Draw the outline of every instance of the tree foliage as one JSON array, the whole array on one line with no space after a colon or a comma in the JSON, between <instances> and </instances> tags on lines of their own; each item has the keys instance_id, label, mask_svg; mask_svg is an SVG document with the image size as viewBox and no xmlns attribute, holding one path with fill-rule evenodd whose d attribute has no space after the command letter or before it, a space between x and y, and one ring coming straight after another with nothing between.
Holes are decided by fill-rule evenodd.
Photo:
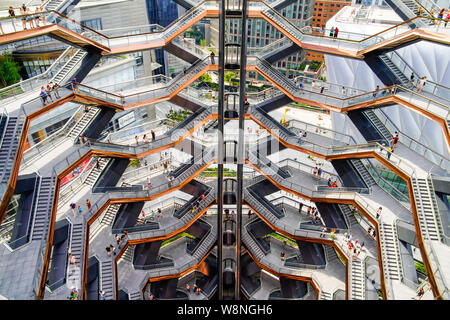
<instances>
[{"instance_id":1,"label":"tree foliage","mask_svg":"<svg viewBox=\"0 0 450 320\"><path fill-rule=\"evenodd\" d=\"M231 81L236 75L236 73L232 72L226 72L224 76L225 82L229 82L227 83L231 82Z\"/></svg>"},{"instance_id":2,"label":"tree foliage","mask_svg":"<svg viewBox=\"0 0 450 320\"><path fill-rule=\"evenodd\" d=\"M202 82L207 82L211 83L212 81L212 77L207 73L205 73L199 77L199 81Z\"/></svg>"},{"instance_id":3,"label":"tree foliage","mask_svg":"<svg viewBox=\"0 0 450 320\"><path fill-rule=\"evenodd\" d=\"M15 61L10 53L5 53L1 55L0 56L0 72L1 86L5 87L13 84L17 82L21 79L21 77L19 73L20 67L16 61Z\"/></svg>"}]
</instances>

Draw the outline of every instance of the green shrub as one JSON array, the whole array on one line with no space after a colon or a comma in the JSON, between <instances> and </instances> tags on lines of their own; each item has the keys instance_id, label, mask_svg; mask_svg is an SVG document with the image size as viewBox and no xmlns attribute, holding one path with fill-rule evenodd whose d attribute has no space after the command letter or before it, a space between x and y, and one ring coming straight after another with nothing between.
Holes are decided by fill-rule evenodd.
<instances>
[{"instance_id":1,"label":"green shrub","mask_svg":"<svg viewBox=\"0 0 450 320\"><path fill-rule=\"evenodd\" d=\"M419 262L416 262L415 265L416 270L417 270L425 274L427 273L423 263Z\"/></svg>"},{"instance_id":2,"label":"green shrub","mask_svg":"<svg viewBox=\"0 0 450 320\"><path fill-rule=\"evenodd\" d=\"M133 167L138 167L140 162L140 160L138 159L134 159L130 161L129 165Z\"/></svg>"},{"instance_id":3,"label":"green shrub","mask_svg":"<svg viewBox=\"0 0 450 320\"><path fill-rule=\"evenodd\" d=\"M13 84L17 83L21 78L19 72L20 68L19 64L15 61L10 53L3 53L0 57L0 74L1 84L0 82L1 87L6 87Z\"/></svg>"}]
</instances>

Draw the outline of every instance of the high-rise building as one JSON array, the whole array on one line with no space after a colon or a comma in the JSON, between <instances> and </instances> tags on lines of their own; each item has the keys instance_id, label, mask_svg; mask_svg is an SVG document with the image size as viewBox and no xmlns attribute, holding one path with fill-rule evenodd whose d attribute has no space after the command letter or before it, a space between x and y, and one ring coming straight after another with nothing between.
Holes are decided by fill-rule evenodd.
<instances>
[{"instance_id":1,"label":"high-rise building","mask_svg":"<svg viewBox=\"0 0 450 320\"><path fill-rule=\"evenodd\" d=\"M167 0L145 0L146 2L148 18L148 22L151 24L156 24L165 27L167 26L178 18L178 8L177 4L173 1ZM168 59L167 54L164 50L160 49L155 49L156 62L162 66L153 72L156 74L162 74L170 75L168 67Z\"/></svg>"},{"instance_id":2,"label":"high-rise building","mask_svg":"<svg viewBox=\"0 0 450 320\"><path fill-rule=\"evenodd\" d=\"M315 0L314 9L314 13L311 26L315 28L324 29L326 24L330 18L334 16L340 9L351 4L353 0ZM307 56L308 60L313 61L313 60L323 62L323 54L314 52L308 52Z\"/></svg>"},{"instance_id":3,"label":"high-rise building","mask_svg":"<svg viewBox=\"0 0 450 320\"><path fill-rule=\"evenodd\" d=\"M249 48L260 48L262 49L277 40L283 37L282 33L269 23L262 19L256 19L248 18L248 33L247 44ZM289 5L283 7L277 11L291 23L300 28L310 26L313 22L313 18L314 0L298 0L296 1L288 1ZM301 72L296 70L301 64L305 56L305 52L299 52L277 62L275 66L279 70L290 77L298 76ZM230 39L236 40L240 31L240 27L236 21L231 21L227 27ZM256 79L256 73L250 72L248 77ZM262 77L257 78L262 79Z\"/></svg>"}]
</instances>

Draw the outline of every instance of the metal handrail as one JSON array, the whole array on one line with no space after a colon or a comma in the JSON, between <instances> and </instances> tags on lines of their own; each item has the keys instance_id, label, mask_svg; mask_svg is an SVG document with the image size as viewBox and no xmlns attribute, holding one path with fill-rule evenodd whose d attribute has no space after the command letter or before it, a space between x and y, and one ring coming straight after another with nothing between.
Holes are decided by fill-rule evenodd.
<instances>
[{"instance_id":1,"label":"metal handrail","mask_svg":"<svg viewBox=\"0 0 450 320\"><path fill-rule=\"evenodd\" d=\"M61 134L65 135L67 130L71 129L72 124L76 125L77 123L78 122L74 122L76 115L80 113L84 106L80 105L78 109L76 111L67 121L64 125L64 126L59 129L51 134L51 135L40 141L24 151L24 158L23 163L27 163L26 156L26 155L33 151L34 149L38 148L42 145L48 143L48 141L56 140Z\"/></svg>"},{"instance_id":2,"label":"metal handrail","mask_svg":"<svg viewBox=\"0 0 450 320\"><path fill-rule=\"evenodd\" d=\"M44 80L52 80L47 76L53 73L53 68L57 68L55 67L62 63L61 62L70 52L75 51L75 54L78 49L69 46L53 63L50 67L46 69L46 71L34 77L27 79L6 87L0 89L0 97L2 96L2 92L7 92L23 86L29 83L31 84L37 81L42 78ZM36 88L42 85L42 83L39 83L36 87ZM11 96L16 98L16 95ZM64 66L64 64L61 68L61 70Z\"/></svg>"},{"instance_id":3,"label":"metal handrail","mask_svg":"<svg viewBox=\"0 0 450 320\"><path fill-rule=\"evenodd\" d=\"M357 105L363 102L390 96L395 96L399 93L404 92L408 94L408 98L414 97L425 103L425 110L435 114L446 119L450 119L450 110L443 104L430 98L413 91L401 85L397 84L369 92L344 97L337 95L334 96L327 94L316 92L312 90L301 89L296 86L277 70L273 68L270 64L258 57L250 57L256 59L265 70L265 71L273 74L277 77L279 81L288 91L293 92L293 95L298 96L299 93L307 93L320 96L325 98L325 103L337 108L342 108L354 105ZM430 104L431 104L434 109L430 109ZM399 99L405 99L401 95ZM419 105L420 109L424 108ZM328 98L331 101L327 101Z\"/></svg>"},{"instance_id":4,"label":"metal handrail","mask_svg":"<svg viewBox=\"0 0 450 320\"><path fill-rule=\"evenodd\" d=\"M434 249L431 245L428 245L427 248L430 256L434 257L435 265L435 270L433 270L435 276L436 281L437 279L436 275L438 274L440 275L440 279L444 287L444 291L441 291L441 296L448 299L448 297L450 293L450 287L441 271L437 257L437 255ZM429 266L433 269L431 262Z\"/></svg>"},{"instance_id":5,"label":"metal handrail","mask_svg":"<svg viewBox=\"0 0 450 320\"><path fill-rule=\"evenodd\" d=\"M400 67L393 61L392 57L394 57L394 56L401 61L401 62L406 66L404 67L409 69L410 73L412 72L419 77L419 75L402 57L395 51L391 51L384 54L389 57L391 61L405 76L409 80L404 71L402 71ZM427 80L427 84L431 84L433 86L437 88L441 88L446 91L449 91L449 96L450 94L450 88L446 86L439 84L429 80ZM428 92L429 92L425 87L424 87L423 91ZM444 99L448 101L450 101L444 97L440 96L439 97ZM434 92L430 92L430 93L434 95L435 94Z\"/></svg>"},{"instance_id":6,"label":"metal handrail","mask_svg":"<svg viewBox=\"0 0 450 320\"><path fill-rule=\"evenodd\" d=\"M418 16L381 31L377 33L367 37L364 35L353 33L346 32L342 33L340 31L340 35L344 34L360 36L363 36L363 38L359 40L337 38L338 40L342 40L348 42L358 43L361 44L370 40L374 38L376 42L381 42L385 40L381 36L386 33L392 30L397 29L403 26L410 25L416 20L422 19L431 20L439 20L445 23L445 19L441 19L431 18ZM255 0L251 2L257 2L262 4L266 9L268 11L275 16L276 16L291 27L298 31L302 34L311 35L310 33L304 32L283 16L278 12L269 6L263 1L259 0ZM324 35L313 35L320 38L324 38L337 39L332 37ZM372 46L370 43L368 47ZM310 27L306 27L305 30ZM327 32L324 30L324 34Z\"/></svg>"},{"instance_id":7,"label":"metal handrail","mask_svg":"<svg viewBox=\"0 0 450 320\"><path fill-rule=\"evenodd\" d=\"M19 238L11 242L9 241L5 243L10 250L16 250L22 247L28 243L33 230L33 228L35 221L35 216L37 207L37 203L40 191L39 187L42 181L42 177L40 175L38 170L36 173L36 179L34 187L34 192L32 202L30 209L30 213L27 222L27 229L26 234Z\"/></svg>"},{"instance_id":8,"label":"metal handrail","mask_svg":"<svg viewBox=\"0 0 450 320\"><path fill-rule=\"evenodd\" d=\"M392 135L392 128L390 131L388 127L393 127L393 131L397 131L399 134L401 143L420 155L424 156L427 160L435 164L445 170L450 171L450 161L443 155L437 152L430 149L430 147L412 138L401 131L397 126L386 114L382 109L379 109L380 113L376 112L375 114L382 124L383 123ZM419 145L422 152L416 149ZM434 156L432 157L426 156L430 153ZM437 162L433 158L435 157L437 159L441 160ZM404 143L409 140L408 144ZM413 148L414 144L417 146ZM382 119L379 119L381 115Z\"/></svg>"},{"instance_id":9,"label":"metal handrail","mask_svg":"<svg viewBox=\"0 0 450 320\"><path fill-rule=\"evenodd\" d=\"M296 167L292 166L295 168L297 168L302 171L306 171L301 169L302 166L305 166L311 169L312 169L311 172L312 175L312 170L314 170L314 167L305 163L302 163L290 158L288 158L283 160L282 160L279 162L278 163L280 167L284 165L281 164L287 163L287 166L290 166L290 162L291 163L299 165ZM342 186L343 184L342 179L337 175L333 173L322 169L323 172L327 174L331 177L333 177L339 181Z\"/></svg>"},{"instance_id":10,"label":"metal handrail","mask_svg":"<svg viewBox=\"0 0 450 320\"><path fill-rule=\"evenodd\" d=\"M356 40L345 40L341 38L339 39L342 40L352 42L361 43L368 40L372 38L380 38L380 35L393 29L407 24L411 24L414 20L418 19L422 19L439 20L445 21L445 19L441 19L422 17L416 17L401 23L395 26L382 31L358 41ZM165 28L164 33L169 29L173 28L179 23L187 19L195 13L204 4L211 0L204 0L195 6L190 10L183 16L174 21L168 26ZM55 11L50 12L57 14L62 18L76 24L84 29L94 33L102 38L107 40L107 43L110 38L103 34L87 27L82 25L74 20L67 17ZM309 34L306 32L304 32L296 26L291 23L280 14L262 1L255 0L251 2L261 3L268 10L273 14L279 16L279 18L283 19L283 22L287 23L303 34ZM148 33L141 33L138 35L145 34L150 34ZM330 38L331 37L325 36L320 37ZM5 19L10 19L8 18L2 18Z\"/></svg>"}]
</instances>

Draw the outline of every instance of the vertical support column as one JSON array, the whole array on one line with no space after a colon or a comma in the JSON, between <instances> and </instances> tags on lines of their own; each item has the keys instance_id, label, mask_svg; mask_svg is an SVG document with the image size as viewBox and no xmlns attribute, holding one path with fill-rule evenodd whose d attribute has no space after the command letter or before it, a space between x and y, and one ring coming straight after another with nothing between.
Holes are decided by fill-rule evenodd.
<instances>
[{"instance_id":1,"label":"vertical support column","mask_svg":"<svg viewBox=\"0 0 450 320\"><path fill-rule=\"evenodd\" d=\"M218 166L218 175L217 188L218 210L217 220L218 232L218 238L217 242L218 250L218 299L223 301L223 223L222 225L223 217L223 167L224 129L224 76L225 54L225 19L226 15L225 4L226 0L221 0L220 3L219 28L219 82L218 119Z\"/></svg>"},{"instance_id":2,"label":"vertical support column","mask_svg":"<svg viewBox=\"0 0 450 320\"><path fill-rule=\"evenodd\" d=\"M244 109L246 90L246 67L247 45L247 8L248 4L247 0L242 0L241 38L240 64L239 103L239 117L238 121L239 131L237 157L237 209L236 232L236 255L235 259L236 263L235 268L236 272L235 287L235 299L240 300L240 262L241 246L242 212L243 188L243 172L245 140L244 139L244 130L245 108Z\"/></svg>"}]
</instances>

